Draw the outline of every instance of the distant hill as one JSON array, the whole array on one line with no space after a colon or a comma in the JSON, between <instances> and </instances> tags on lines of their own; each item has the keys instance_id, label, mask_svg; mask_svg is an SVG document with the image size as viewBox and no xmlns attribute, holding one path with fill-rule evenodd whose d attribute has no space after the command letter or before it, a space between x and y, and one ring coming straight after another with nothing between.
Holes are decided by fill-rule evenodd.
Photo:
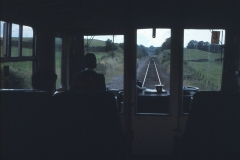
<instances>
[{"instance_id":1,"label":"distant hill","mask_svg":"<svg viewBox=\"0 0 240 160\"><path fill-rule=\"evenodd\" d=\"M21 39L25 42L32 42L33 38L31 37L27 38L23 38ZM12 41L18 41L18 37L12 37Z\"/></svg>"},{"instance_id":2,"label":"distant hill","mask_svg":"<svg viewBox=\"0 0 240 160\"><path fill-rule=\"evenodd\" d=\"M94 39L93 39L90 44L90 46L106 46L105 41ZM87 44L87 39L84 39L84 44Z\"/></svg>"}]
</instances>

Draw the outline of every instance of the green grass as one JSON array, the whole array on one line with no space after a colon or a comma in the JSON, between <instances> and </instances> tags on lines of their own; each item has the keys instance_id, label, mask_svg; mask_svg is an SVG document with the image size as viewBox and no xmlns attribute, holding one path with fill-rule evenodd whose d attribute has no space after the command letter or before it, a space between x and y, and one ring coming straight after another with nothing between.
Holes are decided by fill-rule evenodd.
<instances>
[{"instance_id":1,"label":"green grass","mask_svg":"<svg viewBox=\"0 0 240 160\"><path fill-rule=\"evenodd\" d=\"M10 79L10 87L13 86L13 88L19 88L17 89L26 88L30 89L31 88L31 84L32 66L32 62L30 61L25 61L23 62L5 62L1 63L1 70L3 69L3 66L9 66L10 74L9 81ZM25 56L32 56L32 49L28 48L23 48L22 51L22 55ZM11 47L11 56L14 57L18 57L18 48L16 47ZM2 74L2 71L1 73L1 89L3 86L4 79Z\"/></svg>"},{"instance_id":2,"label":"green grass","mask_svg":"<svg viewBox=\"0 0 240 160\"><path fill-rule=\"evenodd\" d=\"M200 90L219 90L221 85L222 73L222 67L223 63L220 61L221 55L222 54L211 53L209 52L192 49L184 49L184 56L183 73L183 77L184 77L183 81L184 85L189 86L196 86L200 88ZM166 54L170 51L169 50L165 50L158 55L158 58L160 61L165 67L168 73L170 74L170 55Z\"/></svg>"},{"instance_id":3,"label":"green grass","mask_svg":"<svg viewBox=\"0 0 240 160\"><path fill-rule=\"evenodd\" d=\"M22 38L22 41L27 42L32 42L33 41L33 37L29 37L31 38ZM20 39L17 37L12 37L12 41L18 41ZM2 37L1 38L2 40Z\"/></svg>"},{"instance_id":4,"label":"green grass","mask_svg":"<svg viewBox=\"0 0 240 160\"><path fill-rule=\"evenodd\" d=\"M32 49L30 48L22 48L22 56L32 56L33 52L32 54ZM11 47L11 57L18 57L18 47Z\"/></svg>"},{"instance_id":5,"label":"green grass","mask_svg":"<svg viewBox=\"0 0 240 160\"><path fill-rule=\"evenodd\" d=\"M114 77L118 76L123 75L123 71L124 63L123 64L124 59L123 54L123 50L119 48L118 49L114 51L114 57L112 57L112 53L111 51L107 53L105 52L98 52L94 53L96 56L98 60L98 65L96 69L96 71L104 74L105 76L105 80L106 84L112 83Z\"/></svg>"},{"instance_id":6,"label":"green grass","mask_svg":"<svg viewBox=\"0 0 240 160\"><path fill-rule=\"evenodd\" d=\"M31 84L32 66L32 62L28 61L24 62L7 62L1 63L1 70L3 69L3 66L9 66L10 74L9 80L10 82L10 88L21 89L29 89L31 88ZM2 71L1 73L1 89L3 86L4 79L2 74Z\"/></svg>"}]
</instances>

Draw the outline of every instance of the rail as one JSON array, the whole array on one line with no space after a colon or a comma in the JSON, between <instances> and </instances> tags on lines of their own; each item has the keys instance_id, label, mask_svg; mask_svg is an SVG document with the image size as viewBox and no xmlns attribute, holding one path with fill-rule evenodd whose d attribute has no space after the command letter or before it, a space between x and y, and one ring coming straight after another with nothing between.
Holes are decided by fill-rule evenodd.
<instances>
[{"instance_id":1,"label":"rail","mask_svg":"<svg viewBox=\"0 0 240 160\"><path fill-rule=\"evenodd\" d=\"M161 81L155 60L157 58L150 58L150 60L149 60L145 74L142 85L144 87L151 88L155 88L155 85L158 84L162 85Z\"/></svg>"}]
</instances>

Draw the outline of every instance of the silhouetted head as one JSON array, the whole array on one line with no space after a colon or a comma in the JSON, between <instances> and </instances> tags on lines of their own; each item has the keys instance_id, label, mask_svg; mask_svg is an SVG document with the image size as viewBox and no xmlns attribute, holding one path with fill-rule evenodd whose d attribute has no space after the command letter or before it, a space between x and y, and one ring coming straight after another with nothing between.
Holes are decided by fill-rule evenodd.
<instances>
[{"instance_id":1,"label":"silhouetted head","mask_svg":"<svg viewBox=\"0 0 240 160\"><path fill-rule=\"evenodd\" d=\"M53 91L54 89L57 77L57 76L54 71L53 71L49 69L43 69L39 70L32 75L32 85L33 89L43 90L48 91Z\"/></svg>"},{"instance_id":2,"label":"silhouetted head","mask_svg":"<svg viewBox=\"0 0 240 160\"><path fill-rule=\"evenodd\" d=\"M92 69L96 68L97 65L96 60L96 56L92 53L87 53L84 57L84 64L86 68L91 68Z\"/></svg>"}]
</instances>

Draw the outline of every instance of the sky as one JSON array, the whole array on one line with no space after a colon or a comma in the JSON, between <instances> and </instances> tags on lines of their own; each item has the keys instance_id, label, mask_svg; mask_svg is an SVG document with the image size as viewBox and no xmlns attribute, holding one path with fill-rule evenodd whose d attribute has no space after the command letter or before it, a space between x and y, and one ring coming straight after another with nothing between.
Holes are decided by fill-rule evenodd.
<instances>
[{"instance_id":1,"label":"sky","mask_svg":"<svg viewBox=\"0 0 240 160\"><path fill-rule=\"evenodd\" d=\"M140 44L146 46L144 47L148 47L152 45L155 47L160 47L165 40L167 38L171 37L171 30L169 29L156 29L156 37L152 39L152 29L150 28L148 29L138 29L137 32L137 44L140 45ZM207 29L196 30L194 29L185 29L184 32L184 46L182 47L186 47L189 41L192 40L208 42L210 43L211 41L211 30ZM23 26L23 37L33 37L33 32L32 28L27 26ZM12 37L17 37L19 33L19 25L13 24L12 27ZM113 40L113 35L106 35L102 36L95 36L94 39L97 39L105 41L109 39ZM124 36L122 35L114 35L114 43L123 43L124 41ZM1 20L1 26L0 30L1 38L3 35L3 23ZM223 42L225 37L225 32L224 30L214 29L214 31L218 31L223 31ZM220 41L222 38L222 32L221 32L220 37Z\"/></svg>"},{"instance_id":2,"label":"sky","mask_svg":"<svg viewBox=\"0 0 240 160\"><path fill-rule=\"evenodd\" d=\"M154 38L152 38L152 29L138 29L137 32L137 44L140 45L140 44L146 46L144 47L148 47L152 45L155 47L160 47L167 38L171 37L171 30L169 29L156 29L156 37ZM184 47L186 47L189 41L194 40L198 41L211 42L211 32L212 30L206 29L197 29L199 30L193 29L185 29L184 32ZM95 36L94 39L102 40L105 41L108 39L109 39L113 40L113 35L108 35L110 36ZM124 39L123 35L115 35L114 37L114 42L117 43L121 43L125 40ZM225 37L225 31L223 30L223 41ZM214 29L214 31L222 31L218 29ZM222 34L222 32L221 32L220 36L220 40L221 40Z\"/></svg>"},{"instance_id":3,"label":"sky","mask_svg":"<svg viewBox=\"0 0 240 160\"><path fill-rule=\"evenodd\" d=\"M31 27L27 26L23 26L23 37L29 37L27 38L33 37L33 29ZM19 25L15 24L12 24L12 37L18 37L19 35ZM1 37L3 37L3 21L1 21L1 26L0 24L1 29L0 27L1 32L0 33Z\"/></svg>"}]
</instances>

